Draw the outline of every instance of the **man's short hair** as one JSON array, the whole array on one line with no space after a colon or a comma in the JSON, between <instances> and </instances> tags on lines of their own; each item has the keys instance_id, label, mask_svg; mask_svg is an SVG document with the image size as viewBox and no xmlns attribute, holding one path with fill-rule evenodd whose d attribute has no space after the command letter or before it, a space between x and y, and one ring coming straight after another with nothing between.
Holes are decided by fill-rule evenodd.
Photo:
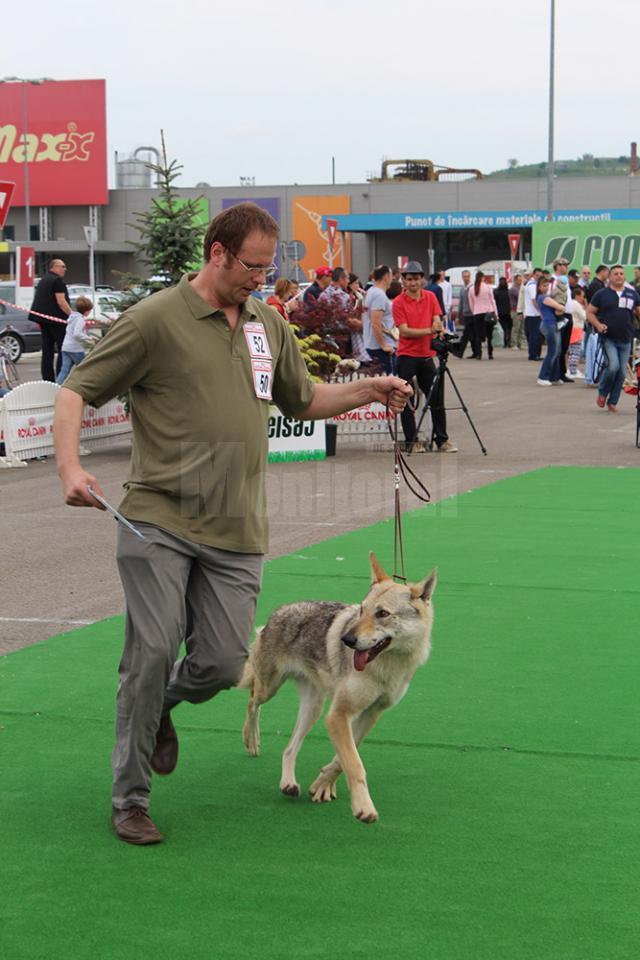
<instances>
[{"instance_id":1,"label":"man's short hair","mask_svg":"<svg viewBox=\"0 0 640 960\"><path fill-rule=\"evenodd\" d=\"M233 254L237 254L248 235L254 231L276 238L279 234L279 226L271 215L256 204L249 202L243 202L230 207L218 214L211 220L205 236L203 245L204 263L209 262L212 243L218 242Z\"/></svg>"},{"instance_id":2,"label":"man's short hair","mask_svg":"<svg viewBox=\"0 0 640 960\"><path fill-rule=\"evenodd\" d=\"M624 272L624 266L621 264L615 264L609 267L609 272L613 271L615 269L622 269Z\"/></svg>"},{"instance_id":3,"label":"man's short hair","mask_svg":"<svg viewBox=\"0 0 640 960\"><path fill-rule=\"evenodd\" d=\"M596 268L595 273L596 275L603 271L604 270L609 270L609 269L606 265L602 264L601 264Z\"/></svg>"},{"instance_id":4,"label":"man's short hair","mask_svg":"<svg viewBox=\"0 0 640 960\"><path fill-rule=\"evenodd\" d=\"M331 276L332 282L337 282L345 276L347 275L345 269L341 267L337 267L333 269Z\"/></svg>"},{"instance_id":5,"label":"man's short hair","mask_svg":"<svg viewBox=\"0 0 640 960\"><path fill-rule=\"evenodd\" d=\"M391 273L391 269L388 265L382 264L375 268L372 273L372 277L374 282L378 282L382 280L386 276Z\"/></svg>"},{"instance_id":6,"label":"man's short hair","mask_svg":"<svg viewBox=\"0 0 640 960\"><path fill-rule=\"evenodd\" d=\"M536 273L537 272L542 273L544 269L537 266L535 267L533 267L532 273Z\"/></svg>"},{"instance_id":7,"label":"man's short hair","mask_svg":"<svg viewBox=\"0 0 640 960\"><path fill-rule=\"evenodd\" d=\"M47 264L48 270L51 271L56 263L63 263L62 259L58 257L54 257L49 260Z\"/></svg>"}]
</instances>

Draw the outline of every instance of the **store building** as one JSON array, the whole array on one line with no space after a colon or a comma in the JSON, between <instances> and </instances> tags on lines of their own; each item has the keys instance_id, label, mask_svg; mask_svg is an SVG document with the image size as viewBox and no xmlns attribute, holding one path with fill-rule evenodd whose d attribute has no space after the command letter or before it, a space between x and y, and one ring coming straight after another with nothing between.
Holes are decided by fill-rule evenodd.
<instances>
[{"instance_id":1,"label":"store building","mask_svg":"<svg viewBox=\"0 0 640 960\"><path fill-rule=\"evenodd\" d=\"M248 199L263 205L281 224L280 271L289 275L299 272L310 278L318 265L340 263L365 278L374 263L396 264L400 256L421 261L426 268L472 265L489 260L509 260L508 234L520 234L519 259L530 259L532 224L546 219L546 177L531 179L472 179L419 182L386 180L356 184L217 187L204 185L179 191L183 197L201 197L201 218L207 220L232 203ZM116 160L116 190L107 189L106 120L104 80L48 82L29 90L28 146L25 158L21 83L0 86L0 181L15 181L15 193L0 241L0 276L10 278L14 272L16 247L27 242L36 252L36 273L41 274L50 256L65 257L69 282L89 281L89 254L84 227L93 227L96 238L94 253L96 282L118 285L121 273L145 271L135 260L132 245L138 238L135 226L136 214L150 210L155 193L141 153L155 148L141 147L134 157ZM555 186L556 219L570 221L640 219L640 183L634 175L590 178L558 177ZM329 249L327 219L337 221L333 251ZM27 231L25 196L29 194Z\"/></svg>"}]
</instances>

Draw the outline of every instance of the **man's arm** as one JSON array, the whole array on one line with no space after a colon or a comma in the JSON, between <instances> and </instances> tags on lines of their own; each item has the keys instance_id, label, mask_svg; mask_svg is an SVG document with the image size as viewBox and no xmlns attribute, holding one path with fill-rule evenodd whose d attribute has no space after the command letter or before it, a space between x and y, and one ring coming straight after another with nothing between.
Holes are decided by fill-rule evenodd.
<instances>
[{"instance_id":1,"label":"man's arm","mask_svg":"<svg viewBox=\"0 0 640 960\"><path fill-rule=\"evenodd\" d=\"M393 348L385 342L382 321L384 314L384 310L370 310L370 319L372 332L381 349L387 352L393 352Z\"/></svg>"},{"instance_id":2,"label":"man's arm","mask_svg":"<svg viewBox=\"0 0 640 960\"><path fill-rule=\"evenodd\" d=\"M65 502L69 505L76 506L104 508L92 498L87 489L87 485L94 487L97 493L104 495L95 477L84 470L79 462L79 439L84 401L81 395L63 386L57 394L54 426L54 436L57 466L62 483Z\"/></svg>"},{"instance_id":3,"label":"man's arm","mask_svg":"<svg viewBox=\"0 0 640 960\"><path fill-rule=\"evenodd\" d=\"M64 313L68 316L71 314L72 310L63 293L55 293L55 297L57 304Z\"/></svg>"},{"instance_id":4,"label":"man's arm","mask_svg":"<svg viewBox=\"0 0 640 960\"><path fill-rule=\"evenodd\" d=\"M597 316L598 308L590 303L587 307L587 320L595 329L599 333L607 333L607 326L599 321Z\"/></svg>"},{"instance_id":5,"label":"man's arm","mask_svg":"<svg viewBox=\"0 0 640 960\"><path fill-rule=\"evenodd\" d=\"M442 332L443 328L440 315L435 315L432 319L431 326L424 328L411 328L406 324L403 323L399 325L400 332L403 337L412 338L418 338Z\"/></svg>"},{"instance_id":6,"label":"man's arm","mask_svg":"<svg viewBox=\"0 0 640 960\"><path fill-rule=\"evenodd\" d=\"M369 377L341 384L314 384L312 401L300 416L305 420L323 419L340 414L372 402L388 403L391 413L401 413L405 406L408 398L413 392L410 386L403 380L393 375L383 377Z\"/></svg>"}]
</instances>

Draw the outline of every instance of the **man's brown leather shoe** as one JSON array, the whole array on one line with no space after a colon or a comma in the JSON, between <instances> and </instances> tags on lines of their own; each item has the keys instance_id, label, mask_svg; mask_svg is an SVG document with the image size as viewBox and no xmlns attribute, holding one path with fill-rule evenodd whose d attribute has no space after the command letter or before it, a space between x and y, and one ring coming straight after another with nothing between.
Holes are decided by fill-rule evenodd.
<instances>
[{"instance_id":1,"label":"man's brown leather shoe","mask_svg":"<svg viewBox=\"0 0 640 960\"><path fill-rule=\"evenodd\" d=\"M131 844L144 845L156 844L163 841L163 837L143 807L133 806L122 810L114 808L112 810L112 824L116 834L120 839Z\"/></svg>"},{"instance_id":2,"label":"man's brown leather shoe","mask_svg":"<svg viewBox=\"0 0 640 960\"><path fill-rule=\"evenodd\" d=\"M179 747L177 734L171 719L170 714L166 714L161 720L156 737L155 747L150 761L152 769L158 774L167 775L173 772L177 764Z\"/></svg>"}]
</instances>

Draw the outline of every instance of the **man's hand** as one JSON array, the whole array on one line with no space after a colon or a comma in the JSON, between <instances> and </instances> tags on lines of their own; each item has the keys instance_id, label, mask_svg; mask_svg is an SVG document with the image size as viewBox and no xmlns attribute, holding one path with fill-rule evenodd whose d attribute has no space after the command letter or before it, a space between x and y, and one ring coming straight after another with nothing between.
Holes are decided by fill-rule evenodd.
<instances>
[{"instance_id":1,"label":"man's hand","mask_svg":"<svg viewBox=\"0 0 640 960\"><path fill-rule=\"evenodd\" d=\"M89 484L99 495L105 496L95 477L85 471L82 467L78 467L60 473L63 488L64 500L67 505L79 507L94 507L104 511L106 509L92 497L87 488Z\"/></svg>"},{"instance_id":2,"label":"man's hand","mask_svg":"<svg viewBox=\"0 0 640 960\"><path fill-rule=\"evenodd\" d=\"M408 399L413 393L411 386L400 378L393 376L387 376L383 377L375 377L369 378L368 383L372 393L370 402L378 402L385 405L388 403L390 411L395 414L401 413L404 409Z\"/></svg>"},{"instance_id":3,"label":"man's hand","mask_svg":"<svg viewBox=\"0 0 640 960\"><path fill-rule=\"evenodd\" d=\"M442 332L444 328L443 327L442 319L439 317L434 317L431 328L433 333L437 334Z\"/></svg>"}]
</instances>

